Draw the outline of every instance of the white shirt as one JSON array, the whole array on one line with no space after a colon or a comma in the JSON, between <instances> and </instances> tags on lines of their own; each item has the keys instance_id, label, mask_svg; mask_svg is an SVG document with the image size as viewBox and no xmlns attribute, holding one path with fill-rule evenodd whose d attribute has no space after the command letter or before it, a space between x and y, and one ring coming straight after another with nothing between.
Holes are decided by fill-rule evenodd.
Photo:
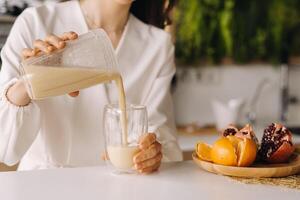
<instances>
[{"instance_id":1,"label":"white shirt","mask_svg":"<svg viewBox=\"0 0 300 200\"><path fill-rule=\"evenodd\" d=\"M17 107L8 101L5 94L7 90L20 76L19 65L21 61L21 52L23 48L32 47L33 40L45 38L48 33L61 34L68 31L74 31L81 35L89 31L78 1L70 1L65 3L44 5L40 7L27 9L17 18L1 54L2 62L2 69L0 75L1 96L0 105L0 161L10 165L17 164L20 160L19 170L42 169L56 167L77 166L96 165L102 162L101 155L104 150L104 136L102 132L102 118L104 106L111 101L117 102L117 90L111 87L106 91L104 85L98 85L81 91L80 96L75 99L66 95L31 102L27 107ZM177 142L174 121L171 96L169 90L171 80L175 72L174 57L174 49L170 35L158 28L145 24L131 14L116 52L119 65L119 70L123 78L128 103L142 104L147 106L149 121L149 132L155 132L163 146L164 161L182 161L182 154Z\"/></svg>"}]
</instances>

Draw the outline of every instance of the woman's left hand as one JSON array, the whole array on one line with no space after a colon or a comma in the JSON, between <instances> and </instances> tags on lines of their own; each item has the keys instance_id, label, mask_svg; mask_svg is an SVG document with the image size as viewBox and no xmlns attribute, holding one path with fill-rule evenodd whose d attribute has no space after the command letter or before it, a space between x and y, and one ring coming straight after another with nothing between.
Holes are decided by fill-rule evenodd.
<instances>
[{"instance_id":1,"label":"woman's left hand","mask_svg":"<svg viewBox=\"0 0 300 200\"><path fill-rule=\"evenodd\" d=\"M155 171L159 169L161 162L162 158L162 154L161 149L162 149L161 145L156 139L156 135L153 133L148 133L140 138L139 144L140 152L135 155L133 159L135 166L136 169L141 173L150 173Z\"/></svg>"}]
</instances>

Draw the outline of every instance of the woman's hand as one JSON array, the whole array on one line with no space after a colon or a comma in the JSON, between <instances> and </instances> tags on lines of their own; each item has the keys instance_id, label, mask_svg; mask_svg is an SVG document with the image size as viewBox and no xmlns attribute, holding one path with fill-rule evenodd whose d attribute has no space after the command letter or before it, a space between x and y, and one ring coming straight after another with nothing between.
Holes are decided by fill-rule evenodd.
<instances>
[{"instance_id":1,"label":"woman's hand","mask_svg":"<svg viewBox=\"0 0 300 200\"><path fill-rule=\"evenodd\" d=\"M31 57L34 57L41 54L50 54L54 52L55 50L59 49L63 49L66 45L66 41L70 40L74 40L78 38L78 37L77 33L73 32L66 32L68 33L64 33L61 37L59 37L53 34L48 35L43 42L43 40L35 40L33 44L34 49L29 48L23 49L22 53L22 57L25 59L27 59Z\"/></svg>"},{"instance_id":2,"label":"woman's hand","mask_svg":"<svg viewBox=\"0 0 300 200\"><path fill-rule=\"evenodd\" d=\"M17 106L25 106L29 104L31 100L27 92L25 85L22 80L18 80L17 82L8 89L6 94L5 94L8 100L13 104Z\"/></svg>"},{"instance_id":3,"label":"woman's hand","mask_svg":"<svg viewBox=\"0 0 300 200\"><path fill-rule=\"evenodd\" d=\"M135 155L133 159L135 166L136 169L141 173L150 173L155 171L159 169L161 163L162 157L161 148L162 150L161 144L156 140L156 136L154 133L150 133L141 137L139 143L140 152Z\"/></svg>"},{"instance_id":4,"label":"woman's hand","mask_svg":"<svg viewBox=\"0 0 300 200\"><path fill-rule=\"evenodd\" d=\"M63 49L66 45L66 41L70 40L74 40L78 38L78 35L74 32L66 32L68 33L64 33L61 37L51 34L46 37L44 41L42 40L36 40L33 45L33 49L29 48L23 49L22 53L22 57L23 59L27 59L31 57L34 57L41 54L50 54L56 50L59 49ZM9 101L15 105L20 106L25 106L29 104L31 100L27 92L24 84L22 80L18 80L14 85L9 88L6 95ZM68 94L73 97L77 97L79 95L79 91L78 91Z\"/></svg>"},{"instance_id":5,"label":"woman's hand","mask_svg":"<svg viewBox=\"0 0 300 200\"><path fill-rule=\"evenodd\" d=\"M66 32L60 37L57 36L53 34L48 35L43 42L43 40L36 40L33 45L34 47L34 49L32 49L28 48L23 50L22 54L24 59L25 59L36 56L42 53L46 54L50 54L56 50L65 48L66 44L66 41L71 40L75 40L78 38L78 34L74 32ZM76 91L69 94L72 97L76 97L79 95L79 91Z\"/></svg>"}]
</instances>

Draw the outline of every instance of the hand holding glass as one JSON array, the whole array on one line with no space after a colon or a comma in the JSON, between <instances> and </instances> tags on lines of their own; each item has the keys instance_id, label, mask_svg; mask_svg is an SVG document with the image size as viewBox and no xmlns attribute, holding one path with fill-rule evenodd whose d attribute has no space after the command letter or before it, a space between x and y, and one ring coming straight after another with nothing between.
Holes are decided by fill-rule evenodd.
<instances>
[{"instance_id":1,"label":"hand holding glass","mask_svg":"<svg viewBox=\"0 0 300 200\"><path fill-rule=\"evenodd\" d=\"M127 131L124 135L123 128L125 127L122 121L122 112L118 105L119 104L110 104L105 107L104 116L104 130L106 141L106 151L108 155L108 164L114 168L117 172L134 173L134 164L133 159L134 155L140 151L138 145L140 137L148 131L148 124L147 111L145 106L137 105L127 105L126 109L127 117Z\"/></svg>"}]
</instances>

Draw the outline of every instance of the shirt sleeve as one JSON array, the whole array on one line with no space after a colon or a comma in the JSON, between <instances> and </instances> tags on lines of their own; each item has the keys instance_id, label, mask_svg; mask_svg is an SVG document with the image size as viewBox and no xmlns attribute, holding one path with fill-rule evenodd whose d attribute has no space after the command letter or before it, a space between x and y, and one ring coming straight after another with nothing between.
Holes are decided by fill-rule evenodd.
<instances>
[{"instance_id":1,"label":"shirt sleeve","mask_svg":"<svg viewBox=\"0 0 300 200\"><path fill-rule=\"evenodd\" d=\"M21 60L21 53L23 48L30 47L32 42L32 35L30 26L29 25L31 20L25 17L28 16L28 11L25 11L16 21L4 46L1 53L2 65L0 75L0 162L3 162L8 165L14 165L20 160L32 144L38 133L40 126L40 108L32 101L28 106L20 107L14 105L7 99L6 95L7 91L21 76L19 68Z\"/></svg>"},{"instance_id":2,"label":"shirt sleeve","mask_svg":"<svg viewBox=\"0 0 300 200\"><path fill-rule=\"evenodd\" d=\"M158 140L162 145L163 161L182 161L183 157L182 152L177 142L177 134L175 124L173 108L173 104L171 95L170 90L171 81L176 71L175 67L174 58L174 46L172 42L170 37L168 37L167 46L163 53L166 55L164 62L162 63L161 70L156 78L148 95L146 103L148 111L149 121L149 132L152 132L156 134L158 138Z\"/></svg>"}]
</instances>

